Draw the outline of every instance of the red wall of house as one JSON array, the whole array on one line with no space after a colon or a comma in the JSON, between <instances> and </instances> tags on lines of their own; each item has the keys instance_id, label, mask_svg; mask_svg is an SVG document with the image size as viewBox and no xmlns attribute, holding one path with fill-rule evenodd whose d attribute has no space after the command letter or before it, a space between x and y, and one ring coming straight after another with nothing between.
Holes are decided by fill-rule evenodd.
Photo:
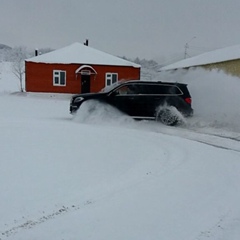
<instances>
[{"instance_id":1,"label":"red wall of house","mask_svg":"<svg viewBox=\"0 0 240 240\"><path fill-rule=\"evenodd\" d=\"M41 92L64 93L81 93L81 75L79 74L76 75L75 71L82 65L80 64L52 64L42 63L26 62L25 65L26 77L25 82L26 92ZM105 76L106 72L118 73L118 80L127 80L140 79L140 68L129 67L121 66L112 66L90 65L95 69L97 73L96 75L91 75L91 87L90 92L97 92L105 87ZM53 86L53 70L61 70L66 71L66 86Z\"/></svg>"}]
</instances>

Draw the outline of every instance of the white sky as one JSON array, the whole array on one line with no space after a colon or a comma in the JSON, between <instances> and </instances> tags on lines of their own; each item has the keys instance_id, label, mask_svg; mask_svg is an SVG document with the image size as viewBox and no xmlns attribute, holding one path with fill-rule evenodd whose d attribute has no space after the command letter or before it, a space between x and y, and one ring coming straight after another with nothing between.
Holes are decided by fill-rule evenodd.
<instances>
[{"instance_id":1,"label":"white sky","mask_svg":"<svg viewBox=\"0 0 240 240\"><path fill-rule=\"evenodd\" d=\"M151 59L170 59L176 57L180 58L184 56L184 47L186 43L189 43L188 55L192 56L201 53L218 48L239 44L240 40L239 28L240 16L239 12L240 6L239 0L152 0L117 0L113 1L107 0L91 0L87 1L77 0L0 0L0 43L6 44L12 46L17 46L22 45L34 48L36 47L40 48L45 47L60 48L77 41L84 42L87 37L89 39L89 43L92 47L109 53L115 55L133 58L137 57Z\"/></svg>"}]
</instances>

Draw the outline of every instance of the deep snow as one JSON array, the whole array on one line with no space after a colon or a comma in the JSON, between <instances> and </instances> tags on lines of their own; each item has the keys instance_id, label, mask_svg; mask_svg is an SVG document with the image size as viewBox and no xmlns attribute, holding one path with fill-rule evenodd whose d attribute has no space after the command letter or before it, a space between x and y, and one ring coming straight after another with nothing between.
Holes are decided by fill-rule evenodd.
<instances>
[{"instance_id":1,"label":"deep snow","mask_svg":"<svg viewBox=\"0 0 240 240\"><path fill-rule=\"evenodd\" d=\"M237 95L230 94L225 102L217 93L222 92L237 91L240 85L237 79L215 72L208 74L204 72L195 72L191 74L178 73L179 81L187 81L192 94L194 107L196 115L183 126L177 128L167 127L155 122L136 122L108 106L94 103L96 109L93 114L89 114L89 103L84 106L74 118L68 113L70 95L49 94L17 94L18 84L5 63L1 73L0 106L1 112L0 119L1 127L0 144L1 160L0 189L1 193L0 208L0 239L94 239L119 239L144 240L171 239L198 240L207 239L238 240L240 236L240 174L240 152L239 109L237 105ZM224 84L225 88L216 83L217 79ZM233 84L230 91L229 83ZM223 102L222 108L218 105Z\"/></svg>"}]
</instances>

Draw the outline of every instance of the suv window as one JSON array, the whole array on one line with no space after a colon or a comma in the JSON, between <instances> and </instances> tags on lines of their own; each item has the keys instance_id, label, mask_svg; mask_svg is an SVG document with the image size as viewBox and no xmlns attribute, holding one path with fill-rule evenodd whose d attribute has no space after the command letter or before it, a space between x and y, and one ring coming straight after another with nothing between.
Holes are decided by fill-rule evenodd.
<instances>
[{"instance_id":1,"label":"suv window","mask_svg":"<svg viewBox=\"0 0 240 240\"><path fill-rule=\"evenodd\" d=\"M149 94L155 94L168 95L173 94L178 95L182 94L182 92L177 86L171 85L147 85L145 87L148 95Z\"/></svg>"},{"instance_id":2,"label":"suv window","mask_svg":"<svg viewBox=\"0 0 240 240\"><path fill-rule=\"evenodd\" d=\"M181 95L182 93L182 91L177 86L173 85L168 85L150 84L127 84L129 85L124 85L120 87L116 90L116 94L118 95L135 94L142 94L146 95L147 94L152 95L156 94L167 95L172 94L177 95Z\"/></svg>"},{"instance_id":3,"label":"suv window","mask_svg":"<svg viewBox=\"0 0 240 240\"><path fill-rule=\"evenodd\" d=\"M165 95L174 94L181 95L182 93L182 91L178 87L174 85L154 84L147 84L143 83L145 84L130 84L126 86L124 86L125 88L128 87L128 94L147 94L151 95L158 94Z\"/></svg>"},{"instance_id":4,"label":"suv window","mask_svg":"<svg viewBox=\"0 0 240 240\"><path fill-rule=\"evenodd\" d=\"M143 91L145 88L141 86L143 85L133 84L126 84L128 85L124 85L116 89L116 92L115 90L116 95L122 95L137 94L143 94ZM145 91L144 94L146 91L145 89Z\"/></svg>"},{"instance_id":5,"label":"suv window","mask_svg":"<svg viewBox=\"0 0 240 240\"><path fill-rule=\"evenodd\" d=\"M169 84L168 89L168 93L173 94L175 94L180 95L184 93L180 90L180 88L176 86L170 86Z\"/></svg>"},{"instance_id":6,"label":"suv window","mask_svg":"<svg viewBox=\"0 0 240 240\"><path fill-rule=\"evenodd\" d=\"M128 89L127 94L148 94L150 93L148 88L148 84L130 84L123 86L123 87ZM119 90L121 89L120 87Z\"/></svg>"},{"instance_id":7,"label":"suv window","mask_svg":"<svg viewBox=\"0 0 240 240\"><path fill-rule=\"evenodd\" d=\"M130 89L129 86L125 85L123 86L122 86L116 90L116 94L119 95L133 94L132 93Z\"/></svg>"}]
</instances>

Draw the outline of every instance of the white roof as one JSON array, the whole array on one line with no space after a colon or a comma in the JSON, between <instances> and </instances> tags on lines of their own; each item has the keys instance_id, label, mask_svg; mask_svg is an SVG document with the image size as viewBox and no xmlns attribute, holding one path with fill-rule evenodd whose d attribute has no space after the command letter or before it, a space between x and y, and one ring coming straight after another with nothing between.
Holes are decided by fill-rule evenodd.
<instances>
[{"instance_id":1,"label":"white roof","mask_svg":"<svg viewBox=\"0 0 240 240\"><path fill-rule=\"evenodd\" d=\"M101 65L122 66L130 66L138 68L142 67L141 66L132 62L123 59L109 54L84 45L80 43L76 42L68 46L48 53L27 59L26 60L27 62L46 63L72 64L88 64Z\"/></svg>"},{"instance_id":2,"label":"white roof","mask_svg":"<svg viewBox=\"0 0 240 240\"><path fill-rule=\"evenodd\" d=\"M180 61L161 68L160 71L164 70L168 70L182 68L192 67L202 65L206 65L206 64L222 62L232 60L240 59L240 45L235 45L233 46L215 50L190 58L185 59Z\"/></svg>"}]
</instances>

